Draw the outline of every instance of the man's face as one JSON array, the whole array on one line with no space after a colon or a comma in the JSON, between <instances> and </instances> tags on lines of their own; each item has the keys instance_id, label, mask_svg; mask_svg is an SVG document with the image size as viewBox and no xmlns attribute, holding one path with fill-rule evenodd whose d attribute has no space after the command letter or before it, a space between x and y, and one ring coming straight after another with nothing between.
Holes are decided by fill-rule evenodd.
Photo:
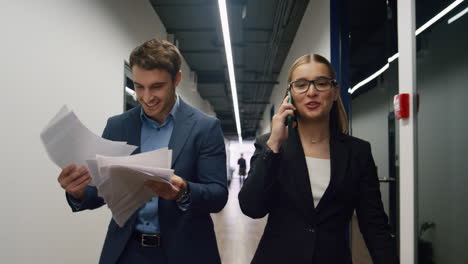
<instances>
[{"instance_id":1,"label":"man's face","mask_svg":"<svg viewBox=\"0 0 468 264\"><path fill-rule=\"evenodd\" d=\"M173 106L176 100L175 90L181 79L181 72L178 72L173 81L171 74L165 70L161 69L146 70L135 65L132 69L134 83L137 99L143 107L145 113L152 119L159 123L163 123Z\"/></svg>"}]
</instances>

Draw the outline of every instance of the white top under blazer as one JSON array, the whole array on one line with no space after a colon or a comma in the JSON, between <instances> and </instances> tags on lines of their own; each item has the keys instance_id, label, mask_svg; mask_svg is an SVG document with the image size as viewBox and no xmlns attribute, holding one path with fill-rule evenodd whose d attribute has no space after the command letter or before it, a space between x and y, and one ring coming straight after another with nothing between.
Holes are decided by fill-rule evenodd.
<instances>
[{"instance_id":1,"label":"white top under blazer","mask_svg":"<svg viewBox=\"0 0 468 264\"><path fill-rule=\"evenodd\" d=\"M306 160L308 171L315 207L316 208L321 199L325 192L330 182L330 177L331 172L330 167L330 159L323 159L308 157L306 155Z\"/></svg>"}]
</instances>

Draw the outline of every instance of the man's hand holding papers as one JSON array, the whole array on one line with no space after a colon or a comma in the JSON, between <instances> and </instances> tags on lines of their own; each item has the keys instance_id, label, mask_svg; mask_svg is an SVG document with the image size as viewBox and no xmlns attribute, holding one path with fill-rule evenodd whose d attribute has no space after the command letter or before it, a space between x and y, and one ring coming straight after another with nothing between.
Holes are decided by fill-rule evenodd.
<instances>
[{"instance_id":1,"label":"man's hand holding papers","mask_svg":"<svg viewBox=\"0 0 468 264\"><path fill-rule=\"evenodd\" d=\"M41 139L51 160L62 169L58 179L60 186L76 200L81 201L85 199L88 185L95 186L98 194L105 202L112 212L113 217L119 226L123 226L130 216L147 201L156 195L169 200L178 199L187 188L187 183L180 177L173 175L174 171L170 169L172 160L172 150L165 148L129 156L138 147L129 145L124 142L117 142L104 139L93 133L81 123L74 113L64 106L48 124L41 133Z\"/></svg>"},{"instance_id":2,"label":"man's hand holding papers","mask_svg":"<svg viewBox=\"0 0 468 264\"><path fill-rule=\"evenodd\" d=\"M188 187L187 182L182 178L176 175L172 175L169 182L171 183L170 185L163 182L158 181L150 180L145 181L144 185L160 197L166 200L178 200L186 191Z\"/></svg>"},{"instance_id":3,"label":"man's hand holding papers","mask_svg":"<svg viewBox=\"0 0 468 264\"><path fill-rule=\"evenodd\" d=\"M58 182L62 188L77 200L83 200L85 195L85 189L87 185L91 183L92 179L90 174L88 170L84 166L78 169L75 164L71 164L62 170L58 178Z\"/></svg>"}]
</instances>

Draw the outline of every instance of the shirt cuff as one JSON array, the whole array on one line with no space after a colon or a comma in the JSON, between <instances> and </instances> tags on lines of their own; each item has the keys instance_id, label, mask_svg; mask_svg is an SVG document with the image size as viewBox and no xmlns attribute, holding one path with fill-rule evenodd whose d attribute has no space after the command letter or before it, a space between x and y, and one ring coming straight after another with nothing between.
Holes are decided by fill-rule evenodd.
<instances>
[{"instance_id":1,"label":"shirt cuff","mask_svg":"<svg viewBox=\"0 0 468 264\"><path fill-rule=\"evenodd\" d=\"M75 198L71 195L67 193L68 197L69 197L69 201L74 208L76 210L80 210L84 203L85 199L81 200Z\"/></svg>"},{"instance_id":2,"label":"shirt cuff","mask_svg":"<svg viewBox=\"0 0 468 264\"><path fill-rule=\"evenodd\" d=\"M191 202L190 203L190 198L188 199L187 200L182 202L176 201L177 205L178 206L180 210L185 211L186 211L190 208Z\"/></svg>"}]
</instances>

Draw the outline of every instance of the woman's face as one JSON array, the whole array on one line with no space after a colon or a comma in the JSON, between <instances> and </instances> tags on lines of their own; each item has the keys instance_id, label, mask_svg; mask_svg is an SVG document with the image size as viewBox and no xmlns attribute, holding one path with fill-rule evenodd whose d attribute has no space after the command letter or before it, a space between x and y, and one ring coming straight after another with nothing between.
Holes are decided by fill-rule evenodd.
<instances>
[{"instance_id":1,"label":"woman's face","mask_svg":"<svg viewBox=\"0 0 468 264\"><path fill-rule=\"evenodd\" d=\"M296 107L301 119L306 120L322 120L328 118L334 101L338 99L338 88L332 85L328 91L319 91L315 88L314 84L310 84L309 88L306 92L298 94L291 88L291 93ZM301 65L293 71L291 81L293 82L299 80L315 80L323 78L333 78L325 64L313 61L309 63Z\"/></svg>"}]
</instances>

